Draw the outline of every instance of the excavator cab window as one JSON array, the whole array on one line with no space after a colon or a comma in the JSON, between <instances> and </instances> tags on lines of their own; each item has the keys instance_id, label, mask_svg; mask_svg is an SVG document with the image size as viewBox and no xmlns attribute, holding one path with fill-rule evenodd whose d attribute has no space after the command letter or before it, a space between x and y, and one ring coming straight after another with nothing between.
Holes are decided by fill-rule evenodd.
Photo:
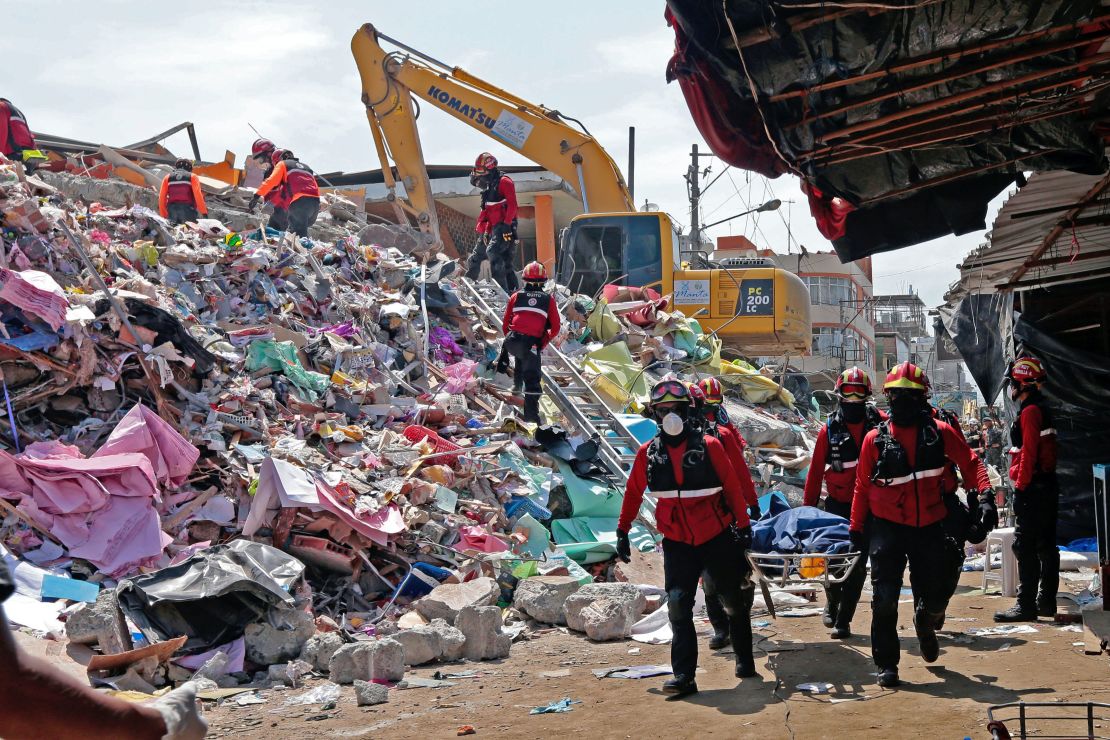
<instances>
[{"instance_id":1,"label":"excavator cab window","mask_svg":"<svg viewBox=\"0 0 1110 740\"><path fill-rule=\"evenodd\" d=\"M573 292L593 296L607 283L642 287L662 280L661 243L658 218L631 215L596 217L576 220L564 233L559 257L558 282L568 286Z\"/></svg>"}]
</instances>

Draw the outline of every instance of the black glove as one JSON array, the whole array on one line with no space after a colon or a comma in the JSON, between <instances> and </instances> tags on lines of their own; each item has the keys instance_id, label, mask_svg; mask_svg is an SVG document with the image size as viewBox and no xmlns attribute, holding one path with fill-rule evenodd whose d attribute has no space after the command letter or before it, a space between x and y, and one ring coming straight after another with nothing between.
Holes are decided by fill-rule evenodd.
<instances>
[{"instance_id":1,"label":"black glove","mask_svg":"<svg viewBox=\"0 0 1110 740\"><path fill-rule=\"evenodd\" d=\"M998 513L992 491L988 490L982 494L983 498L979 501L979 509L983 526L988 533L998 526Z\"/></svg>"},{"instance_id":2,"label":"black glove","mask_svg":"<svg viewBox=\"0 0 1110 740\"><path fill-rule=\"evenodd\" d=\"M252 196L252 197L248 205L248 211L255 212L262 198L257 194Z\"/></svg>"},{"instance_id":3,"label":"black glove","mask_svg":"<svg viewBox=\"0 0 1110 740\"><path fill-rule=\"evenodd\" d=\"M857 552L866 552L867 539L864 533L861 531L850 530L849 537L852 551Z\"/></svg>"},{"instance_id":4,"label":"black glove","mask_svg":"<svg viewBox=\"0 0 1110 740\"><path fill-rule=\"evenodd\" d=\"M761 511L758 503L748 506L748 512L750 520L754 522L760 519L761 515Z\"/></svg>"},{"instance_id":5,"label":"black glove","mask_svg":"<svg viewBox=\"0 0 1110 740\"><path fill-rule=\"evenodd\" d=\"M617 530L617 556L623 563L629 563L631 559L631 549L628 532Z\"/></svg>"},{"instance_id":6,"label":"black glove","mask_svg":"<svg viewBox=\"0 0 1110 740\"><path fill-rule=\"evenodd\" d=\"M512 242L512 230L510 225L502 223L500 223L493 226L491 240L493 243L502 242Z\"/></svg>"},{"instance_id":7,"label":"black glove","mask_svg":"<svg viewBox=\"0 0 1110 740\"><path fill-rule=\"evenodd\" d=\"M749 550L752 545L752 531L750 526L744 527L742 528L733 524L732 527L732 533L737 542L740 546L742 550Z\"/></svg>"}]
</instances>

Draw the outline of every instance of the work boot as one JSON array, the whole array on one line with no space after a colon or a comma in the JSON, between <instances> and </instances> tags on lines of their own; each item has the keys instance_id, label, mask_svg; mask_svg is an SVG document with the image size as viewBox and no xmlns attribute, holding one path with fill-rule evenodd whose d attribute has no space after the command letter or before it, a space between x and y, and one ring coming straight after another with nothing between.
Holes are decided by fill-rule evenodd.
<instances>
[{"instance_id":1,"label":"work boot","mask_svg":"<svg viewBox=\"0 0 1110 740\"><path fill-rule=\"evenodd\" d=\"M708 642L708 645L711 650L720 650L730 645L731 643L730 635L726 632L715 632Z\"/></svg>"},{"instance_id":2,"label":"work boot","mask_svg":"<svg viewBox=\"0 0 1110 740\"><path fill-rule=\"evenodd\" d=\"M836 621L836 609L834 604L831 601L826 604L822 613L822 622L824 627L829 628L833 628Z\"/></svg>"},{"instance_id":3,"label":"work boot","mask_svg":"<svg viewBox=\"0 0 1110 740\"><path fill-rule=\"evenodd\" d=\"M849 626L844 626L842 627L836 627L831 634L832 639L847 639L853 637Z\"/></svg>"},{"instance_id":4,"label":"work boot","mask_svg":"<svg viewBox=\"0 0 1110 740\"><path fill-rule=\"evenodd\" d=\"M993 618L995 622L1003 623L1022 622L1036 622L1038 618L1037 610L1025 608L1021 604L1017 604L1006 611L995 613Z\"/></svg>"},{"instance_id":5,"label":"work boot","mask_svg":"<svg viewBox=\"0 0 1110 740\"><path fill-rule=\"evenodd\" d=\"M880 669L878 675L878 686L885 688L896 687L900 685L900 681L897 668L887 668L885 669Z\"/></svg>"},{"instance_id":6,"label":"work boot","mask_svg":"<svg viewBox=\"0 0 1110 740\"><path fill-rule=\"evenodd\" d=\"M1043 598L1038 598L1037 607L1037 614L1041 617L1046 617L1055 618L1057 611L1055 597L1050 600Z\"/></svg>"},{"instance_id":7,"label":"work boot","mask_svg":"<svg viewBox=\"0 0 1110 740\"><path fill-rule=\"evenodd\" d=\"M914 619L915 632L919 641L920 650L924 661L931 664L939 658L939 642L931 622L932 618L924 612L916 612Z\"/></svg>"},{"instance_id":8,"label":"work boot","mask_svg":"<svg viewBox=\"0 0 1110 740\"><path fill-rule=\"evenodd\" d=\"M755 677L757 674L753 658L749 657L742 658L738 657L735 666L735 676L739 678Z\"/></svg>"},{"instance_id":9,"label":"work boot","mask_svg":"<svg viewBox=\"0 0 1110 740\"><path fill-rule=\"evenodd\" d=\"M676 698L697 693L698 689L696 682L693 677L676 676L664 682L662 689L663 693Z\"/></svg>"}]
</instances>

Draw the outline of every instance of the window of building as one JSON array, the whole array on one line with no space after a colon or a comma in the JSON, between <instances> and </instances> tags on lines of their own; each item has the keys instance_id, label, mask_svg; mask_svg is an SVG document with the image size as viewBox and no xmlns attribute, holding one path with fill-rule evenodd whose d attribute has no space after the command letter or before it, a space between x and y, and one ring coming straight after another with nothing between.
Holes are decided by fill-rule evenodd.
<instances>
[{"instance_id":1,"label":"window of building","mask_svg":"<svg viewBox=\"0 0 1110 740\"><path fill-rule=\"evenodd\" d=\"M815 356L831 357L841 359L845 365L860 365L874 368L874 346L865 338L852 328L845 330L838 327L817 326L812 328L811 354Z\"/></svg>"},{"instance_id":2,"label":"window of building","mask_svg":"<svg viewBox=\"0 0 1110 740\"><path fill-rule=\"evenodd\" d=\"M812 304L819 305L839 305L843 302L849 302L855 300L855 291L854 286L850 279L843 277L815 276L801 276L809 290Z\"/></svg>"}]
</instances>

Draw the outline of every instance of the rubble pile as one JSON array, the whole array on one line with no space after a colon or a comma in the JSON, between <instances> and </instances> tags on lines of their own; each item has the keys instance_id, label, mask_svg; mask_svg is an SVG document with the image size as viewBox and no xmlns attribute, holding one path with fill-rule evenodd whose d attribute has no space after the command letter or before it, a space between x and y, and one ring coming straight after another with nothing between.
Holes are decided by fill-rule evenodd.
<instances>
[{"instance_id":1,"label":"rubble pile","mask_svg":"<svg viewBox=\"0 0 1110 740\"><path fill-rule=\"evenodd\" d=\"M0 265L0 354L5 408L0 423L0 552L23 585L4 608L15 624L96 647L89 678L118 689L144 691L193 676L207 688L298 685L309 674L356 686L366 704L382 699L363 682L400 681L407 667L445 661L499 659L538 625L564 624L594 640L624 639L644 613L660 608L659 592L613 581L615 529L623 492L588 453L589 441L548 403L542 429L517 421L508 379L496 371L498 329L461 298L453 261L419 249L420 240L404 227L364 223L347 200L328 192L320 221L305 240L264 227L246 208L248 198L236 187L209 194L211 218L174 227L155 213L149 187L61 172L30 175L0 164L0 210L4 226ZM691 377L710 366L722 369L737 391L733 411L758 455L789 465L804 457L805 437L788 392L758 372L720 359L720 345L681 314L666 314L658 297L613 295L596 301L578 295L565 302L569 333L557 341L617 406L636 408L653 376L675 367ZM631 532L635 547L650 552L657 541L648 518ZM767 472L767 488L783 477ZM499 289L482 287L493 302Z\"/></svg>"}]
</instances>

